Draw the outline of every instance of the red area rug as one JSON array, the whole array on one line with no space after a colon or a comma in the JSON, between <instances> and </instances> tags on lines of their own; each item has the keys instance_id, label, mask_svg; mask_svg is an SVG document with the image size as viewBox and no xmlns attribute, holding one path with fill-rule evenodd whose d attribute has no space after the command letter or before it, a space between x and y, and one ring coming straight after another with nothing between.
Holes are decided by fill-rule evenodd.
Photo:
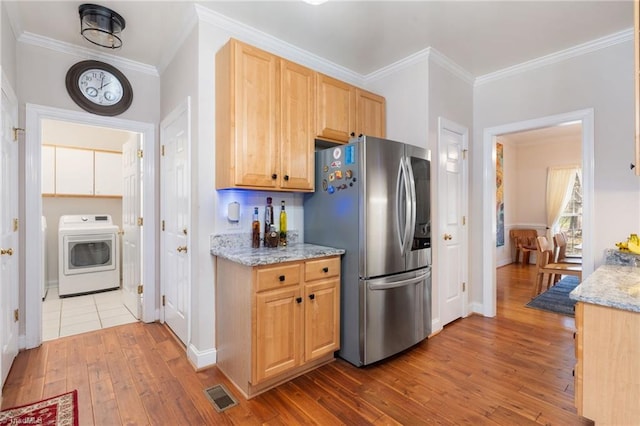
<instances>
[{"instance_id":1,"label":"red area rug","mask_svg":"<svg viewBox=\"0 0 640 426\"><path fill-rule=\"evenodd\" d=\"M78 426L77 389L67 393L51 398L34 403L18 407L11 408L0 412L0 426L11 425L34 425L57 426Z\"/></svg>"}]
</instances>

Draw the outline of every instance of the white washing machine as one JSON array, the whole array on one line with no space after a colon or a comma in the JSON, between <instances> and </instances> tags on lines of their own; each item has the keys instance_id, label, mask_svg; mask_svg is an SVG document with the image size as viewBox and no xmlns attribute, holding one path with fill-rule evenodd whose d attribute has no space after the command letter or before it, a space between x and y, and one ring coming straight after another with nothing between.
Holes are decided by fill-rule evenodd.
<instances>
[{"instance_id":1,"label":"white washing machine","mask_svg":"<svg viewBox=\"0 0 640 426\"><path fill-rule=\"evenodd\" d=\"M110 215L65 215L60 217L59 226L59 296L65 296L83 294L120 288L120 281L118 242L118 226L114 225Z\"/></svg>"}]
</instances>

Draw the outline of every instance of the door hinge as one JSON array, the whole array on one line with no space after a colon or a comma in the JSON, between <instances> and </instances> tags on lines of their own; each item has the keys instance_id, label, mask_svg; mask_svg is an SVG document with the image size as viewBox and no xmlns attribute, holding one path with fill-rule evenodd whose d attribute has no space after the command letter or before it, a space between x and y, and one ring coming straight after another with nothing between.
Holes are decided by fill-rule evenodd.
<instances>
[{"instance_id":1,"label":"door hinge","mask_svg":"<svg viewBox=\"0 0 640 426\"><path fill-rule=\"evenodd\" d=\"M462 291L465 292L466 290L466 282L463 282L462 285Z\"/></svg>"},{"instance_id":2,"label":"door hinge","mask_svg":"<svg viewBox=\"0 0 640 426\"><path fill-rule=\"evenodd\" d=\"M161 230L164 231L165 231L165 220L162 220L161 225Z\"/></svg>"},{"instance_id":3,"label":"door hinge","mask_svg":"<svg viewBox=\"0 0 640 426\"><path fill-rule=\"evenodd\" d=\"M468 149L463 149L462 152L463 159L466 159L467 157L467 155Z\"/></svg>"},{"instance_id":4,"label":"door hinge","mask_svg":"<svg viewBox=\"0 0 640 426\"><path fill-rule=\"evenodd\" d=\"M466 225L466 216L463 216L462 219L462 224L463 226Z\"/></svg>"},{"instance_id":5,"label":"door hinge","mask_svg":"<svg viewBox=\"0 0 640 426\"><path fill-rule=\"evenodd\" d=\"M143 217L138 217L137 222L137 226L143 226Z\"/></svg>"},{"instance_id":6,"label":"door hinge","mask_svg":"<svg viewBox=\"0 0 640 426\"><path fill-rule=\"evenodd\" d=\"M164 156L165 154L165 145L161 145L161 156Z\"/></svg>"},{"instance_id":7,"label":"door hinge","mask_svg":"<svg viewBox=\"0 0 640 426\"><path fill-rule=\"evenodd\" d=\"M19 228L19 220L18 218L14 218L13 221L13 232L17 232Z\"/></svg>"},{"instance_id":8,"label":"door hinge","mask_svg":"<svg viewBox=\"0 0 640 426\"><path fill-rule=\"evenodd\" d=\"M141 284L140 283L137 287L137 294L141 295L142 293L143 295L143 285Z\"/></svg>"},{"instance_id":9,"label":"door hinge","mask_svg":"<svg viewBox=\"0 0 640 426\"><path fill-rule=\"evenodd\" d=\"M14 321L17 322L19 321L19 311L20 310L16 309L14 311Z\"/></svg>"},{"instance_id":10,"label":"door hinge","mask_svg":"<svg viewBox=\"0 0 640 426\"><path fill-rule=\"evenodd\" d=\"M143 151L144 150L140 149L138 150L137 151L137 157L141 159L143 158Z\"/></svg>"},{"instance_id":11,"label":"door hinge","mask_svg":"<svg viewBox=\"0 0 640 426\"><path fill-rule=\"evenodd\" d=\"M18 132L24 132L25 130L24 128L20 128L14 127L12 128L13 134L13 141L18 141Z\"/></svg>"},{"instance_id":12,"label":"door hinge","mask_svg":"<svg viewBox=\"0 0 640 426\"><path fill-rule=\"evenodd\" d=\"M165 296L165 295L162 295L162 306L165 306L165 301L166 303Z\"/></svg>"}]
</instances>

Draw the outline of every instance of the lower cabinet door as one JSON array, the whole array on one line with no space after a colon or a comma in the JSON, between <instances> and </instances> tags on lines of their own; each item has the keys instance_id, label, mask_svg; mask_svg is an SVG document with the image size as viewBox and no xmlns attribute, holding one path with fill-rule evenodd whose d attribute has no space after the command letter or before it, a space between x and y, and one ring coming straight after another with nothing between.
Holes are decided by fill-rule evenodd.
<instances>
[{"instance_id":1,"label":"lower cabinet door","mask_svg":"<svg viewBox=\"0 0 640 426\"><path fill-rule=\"evenodd\" d=\"M337 278L305 285L305 361L310 361L339 349L340 337L340 302L339 297L340 291L339 287L340 281L339 277Z\"/></svg>"},{"instance_id":2,"label":"lower cabinet door","mask_svg":"<svg viewBox=\"0 0 640 426\"><path fill-rule=\"evenodd\" d=\"M294 368L301 364L302 325L304 304L301 295L300 288L296 286L292 288L261 292L256 294L255 331L254 358L255 362L252 381L256 384Z\"/></svg>"}]
</instances>

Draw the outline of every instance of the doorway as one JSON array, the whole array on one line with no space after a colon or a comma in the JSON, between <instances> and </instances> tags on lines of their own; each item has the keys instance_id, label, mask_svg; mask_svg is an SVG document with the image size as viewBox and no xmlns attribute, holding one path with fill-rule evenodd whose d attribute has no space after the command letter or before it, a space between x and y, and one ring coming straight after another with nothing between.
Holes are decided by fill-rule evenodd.
<instances>
[{"instance_id":1,"label":"doorway","mask_svg":"<svg viewBox=\"0 0 640 426\"><path fill-rule=\"evenodd\" d=\"M492 317L496 315L496 299L497 295L496 280L496 236L497 224L495 207L496 203L496 170L495 166L496 150L496 140L499 135L561 125L570 122L580 122L582 129L582 150L583 232L582 236L583 244L583 276L587 276L594 270L593 247L593 209L594 187L594 109L586 109L577 111L534 119L485 129L483 133L483 167L484 172L483 189L482 253L482 311L483 315Z\"/></svg>"},{"instance_id":2,"label":"doorway","mask_svg":"<svg viewBox=\"0 0 640 426\"><path fill-rule=\"evenodd\" d=\"M25 165L25 208L21 219L25 225L25 253L29 253L30 264L43 264L43 240L41 218L42 214L41 179L43 120L51 120L88 125L134 132L142 135L143 152L147 154L142 173L145 178L142 194L144 225L142 231L143 246L152 248L144 252L142 263L142 274L146 282L150 283L144 290L142 301L142 311L140 319L145 322L156 321L155 261L156 233L156 177L155 173L157 152L155 140L155 128L153 124L100 116L85 113L35 105L26 104L26 126ZM44 278L42 269L25 267L25 345L27 349L38 346L42 341L42 287Z\"/></svg>"}]
</instances>

